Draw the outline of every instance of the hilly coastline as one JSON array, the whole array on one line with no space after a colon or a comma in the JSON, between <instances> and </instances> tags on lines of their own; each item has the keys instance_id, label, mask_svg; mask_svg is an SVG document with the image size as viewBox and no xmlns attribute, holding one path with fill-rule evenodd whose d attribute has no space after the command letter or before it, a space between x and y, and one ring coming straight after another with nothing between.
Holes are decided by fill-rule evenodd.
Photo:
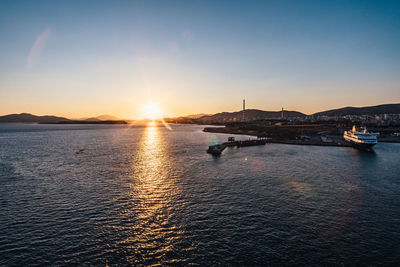
<instances>
[{"instance_id":1,"label":"hilly coastline","mask_svg":"<svg viewBox=\"0 0 400 267\"><path fill-rule=\"evenodd\" d=\"M243 111L239 111L237 112L230 112L232 113L226 112L218 113L213 115L205 116L196 119L196 122L203 124L207 124L220 123L240 121L243 116ZM245 109L245 116L247 121L261 120L262 119L269 118L273 119L281 117L282 113L281 111L266 111L254 109ZM283 111L283 117L305 117L306 115L300 112L294 111Z\"/></svg>"},{"instance_id":2,"label":"hilly coastline","mask_svg":"<svg viewBox=\"0 0 400 267\"><path fill-rule=\"evenodd\" d=\"M364 107L346 107L319 112L308 115L301 112L284 110L283 113L284 118L304 118L307 116L328 116L330 117L352 115L368 115L373 116L379 114L400 114L400 104L385 104L381 105ZM122 120L116 117L108 115L103 115L95 117L78 119L69 119L64 117L50 116L38 116L27 113L21 113L19 114L12 114L0 116L0 122L15 122L38 123L62 123L67 124L80 123L78 124L87 123L124 123L129 122L126 120ZM210 115L204 114L200 114L185 116L174 118L165 118L165 121L170 123L205 124L223 124L231 122L238 122L242 120L243 116L243 111L238 111L236 112L223 112ZM282 111L267 111L255 109L245 109L245 115L246 121L253 121L267 119L279 119L282 115Z\"/></svg>"},{"instance_id":3,"label":"hilly coastline","mask_svg":"<svg viewBox=\"0 0 400 267\"><path fill-rule=\"evenodd\" d=\"M22 113L18 114L11 114L3 116L0 116L0 122L16 122L37 123L53 123L60 122L69 121L69 119L62 117L52 116L48 115L44 116L37 116L32 114L26 113Z\"/></svg>"},{"instance_id":4,"label":"hilly coastline","mask_svg":"<svg viewBox=\"0 0 400 267\"><path fill-rule=\"evenodd\" d=\"M66 117L48 116L50 115L43 116L39 116L28 113L22 113L18 114L12 114L0 116L0 123L29 123L52 124L125 124L128 122L109 115L102 115L97 117L81 119L78 120L65 118Z\"/></svg>"},{"instance_id":5,"label":"hilly coastline","mask_svg":"<svg viewBox=\"0 0 400 267\"><path fill-rule=\"evenodd\" d=\"M400 114L400 104L385 104L381 105L364 107L347 107L319 112L309 115L296 111L291 111L283 110L283 118L304 118L307 116L312 116L316 117L321 116L328 116L330 117L352 115L367 115L372 116L380 114ZM212 115L204 116L194 120L190 120L194 123L205 124L223 124L231 122L238 122L242 120L243 116L243 111L236 112L223 112ZM282 111L266 111L254 109L245 109L245 115L246 121L253 121L267 119L279 119L282 115ZM184 122L188 121L187 117L179 119Z\"/></svg>"}]
</instances>

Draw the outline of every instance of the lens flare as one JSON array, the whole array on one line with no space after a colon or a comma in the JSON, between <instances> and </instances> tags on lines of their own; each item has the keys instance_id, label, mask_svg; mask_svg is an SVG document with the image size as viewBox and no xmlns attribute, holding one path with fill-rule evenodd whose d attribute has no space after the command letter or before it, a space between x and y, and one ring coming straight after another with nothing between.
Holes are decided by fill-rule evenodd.
<instances>
[{"instance_id":1,"label":"lens flare","mask_svg":"<svg viewBox=\"0 0 400 267\"><path fill-rule=\"evenodd\" d=\"M157 104L150 101L147 104L143 105L143 115L145 119L148 119L153 120L162 118L162 112L158 104Z\"/></svg>"}]
</instances>

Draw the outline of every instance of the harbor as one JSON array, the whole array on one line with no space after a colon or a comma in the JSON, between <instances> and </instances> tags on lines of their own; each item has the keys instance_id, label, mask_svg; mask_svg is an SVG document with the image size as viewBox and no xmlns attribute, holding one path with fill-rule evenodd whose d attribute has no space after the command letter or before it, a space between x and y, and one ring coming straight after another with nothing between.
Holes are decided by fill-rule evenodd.
<instances>
[{"instance_id":1,"label":"harbor","mask_svg":"<svg viewBox=\"0 0 400 267\"><path fill-rule=\"evenodd\" d=\"M243 125L239 127L228 126L222 127L205 127L202 131L210 133L219 133L252 136L265 139L267 143L274 143L296 145L327 146L344 147L349 147L354 146L354 143L344 140L344 131L350 128L339 128L333 125L293 125L271 126L261 126L247 127ZM387 133L381 129L375 129L372 130L378 133L376 142L382 142L399 143L400 139L398 136L391 133Z\"/></svg>"},{"instance_id":2,"label":"harbor","mask_svg":"<svg viewBox=\"0 0 400 267\"><path fill-rule=\"evenodd\" d=\"M212 127L204 127L203 132L243 135L258 137L255 139L246 141L246 145L262 145L268 143L275 143L295 145L300 145L346 147L353 147L364 150L372 150L372 147L379 142L391 142L396 143L400 142L399 133L399 129L394 121L389 124L385 124L380 120L381 115L375 114L375 123L366 120L358 121L359 117L354 117L338 118L326 120L326 117L318 117L315 122L313 116L305 116L301 119L301 114L295 112L285 111L283 107L280 112L270 113L252 109L246 109L246 102L243 98L243 108L241 112L215 114L214 119L207 122L216 126ZM220 155L227 146L245 146L238 143L243 141L229 141L226 143L216 144L209 147L207 152L214 155ZM381 118L388 119L396 118L396 114L391 116L384 114ZM367 133L366 127L373 130ZM360 130L356 129L358 124ZM219 125L225 125L221 128ZM352 126L351 130L348 129Z\"/></svg>"}]
</instances>

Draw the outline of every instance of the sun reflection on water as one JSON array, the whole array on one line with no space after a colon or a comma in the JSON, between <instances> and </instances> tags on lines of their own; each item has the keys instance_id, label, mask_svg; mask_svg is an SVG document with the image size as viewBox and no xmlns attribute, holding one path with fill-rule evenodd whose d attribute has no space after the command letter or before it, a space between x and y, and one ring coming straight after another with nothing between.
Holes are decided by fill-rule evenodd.
<instances>
[{"instance_id":1,"label":"sun reflection on water","mask_svg":"<svg viewBox=\"0 0 400 267\"><path fill-rule=\"evenodd\" d=\"M173 163L168 151L168 147L164 141L161 131L158 127L149 126L144 129L134 163L134 174L132 178L130 197L134 206L130 209L124 211L128 217L135 220L129 236L123 243L133 249L132 257L129 261L132 263L141 262L148 260L161 259L168 253L173 253L175 244L177 243L183 233L182 227L173 221L174 211L174 205L178 205L177 200L180 194L179 186L176 183L176 175L173 174ZM143 258L138 259L138 255Z\"/></svg>"}]
</instances>

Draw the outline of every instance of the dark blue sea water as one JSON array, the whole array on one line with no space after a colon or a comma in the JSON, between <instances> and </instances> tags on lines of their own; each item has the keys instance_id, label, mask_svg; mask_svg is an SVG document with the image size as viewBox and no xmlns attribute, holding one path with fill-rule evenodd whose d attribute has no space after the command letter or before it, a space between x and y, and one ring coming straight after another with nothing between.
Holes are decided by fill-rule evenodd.
<instances>
[{"instance_id":1,"label":"dark blue sea water","mask_svg":"<svg viewBox=\"0 0 400 267\"><path fill-rule=\"evenodd\" d=\"M268 144L264 146L226 149L218 159L204 153L209 143L226 140L227 136L204 133L201 126L188 126L172 125L170 129L160 127L0 124L0 266L55 265L190 265L319 265L395 265L400 263L400 144L379 143L375 148L375 153L366 153L350 148ZM75 154L78 149L84 149L83 153Z\"/></svg>"}]
</instances>

